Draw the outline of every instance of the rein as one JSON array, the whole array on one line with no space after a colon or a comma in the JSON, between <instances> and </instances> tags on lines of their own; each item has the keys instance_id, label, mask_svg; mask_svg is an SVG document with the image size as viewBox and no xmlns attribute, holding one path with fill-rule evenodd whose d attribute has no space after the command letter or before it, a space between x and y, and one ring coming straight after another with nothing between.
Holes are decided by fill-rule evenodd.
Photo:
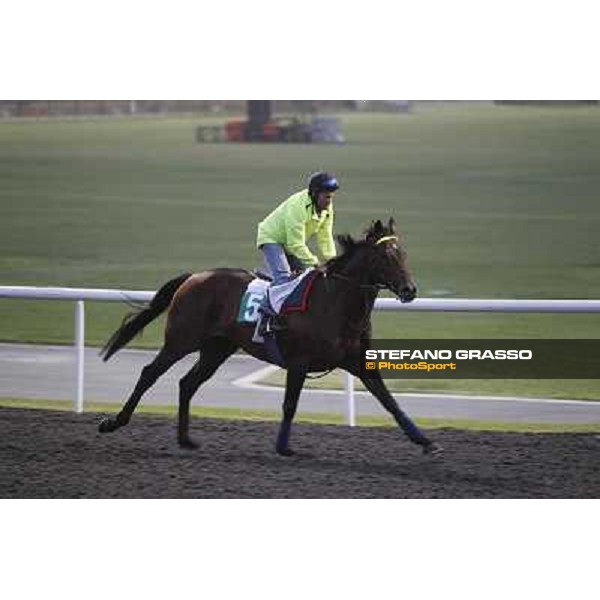
<instances>
[{"instance_id":1,"label":"rein","mask_svg":"<svg viewBox=\"0 0 600 600\"><path fill-rule=\"evenodd\" d=\"M335 273L326 274L326 277L337 279L344 281L351 284L360 289L370 291L378 291L385 288L378 284L361 284L357 282L352 278L342 274L333 272Z\"/></svg>"}]
</instances>

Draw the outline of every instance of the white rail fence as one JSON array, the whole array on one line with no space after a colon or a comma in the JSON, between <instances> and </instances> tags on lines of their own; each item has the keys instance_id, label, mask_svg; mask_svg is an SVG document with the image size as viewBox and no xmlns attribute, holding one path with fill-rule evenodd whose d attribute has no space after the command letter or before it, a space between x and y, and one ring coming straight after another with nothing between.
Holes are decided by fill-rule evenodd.
<instances>
[{"instance_id":1,"label":"white rail fence","mask_svg":"<svg viewBox=\"0 0 600 600\"><path fill-rule=\"evenodd\" d=\"M75 301L75 329L74 346L76 373L75 378L74 412L83 413L85 368L84 361L85 333L85 301L124 302L147 302L155 295L154 291L74 288L17 286L0 286L0 298L19 298L23 299ZM374 308L378 311L473 312L534 313L600 313L600 300L502 299L443 299L419 298L408 304L403 304L397 300L389 298L377 299ZM345 388L347 399L346 418L348 425L355 425L354 378L345 373Z\"/></svg>"}]
</instances>

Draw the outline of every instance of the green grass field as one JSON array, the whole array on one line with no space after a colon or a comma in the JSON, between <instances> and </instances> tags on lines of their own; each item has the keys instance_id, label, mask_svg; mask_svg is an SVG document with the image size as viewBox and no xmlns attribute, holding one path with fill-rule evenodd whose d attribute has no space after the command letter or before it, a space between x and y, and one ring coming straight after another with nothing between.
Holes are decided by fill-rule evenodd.
<instances>
[{"instance_id":1,"label":"green grass field","mask_svg":"<svg viewBox=\"0 0 600 600\"><path fill-rule=\"evenodd\" d=\"M179 272L217 266L256 267L261 259L254 246L256 223L283 198L303 185L306 175L320 167L336 171L343 186L336 199L337 231L359 233L370 219L394 216L404 232L411 262L422 296L513 298L600 298L600 171L600 108L591 107L565 108L504 107L461 105L427 108L418 105L414 114L340 113L347 144L337 146L321 145L195 144L194 128L198 123L221 122L224 117L78 120L0 123L0 285L35 285L153 289ZM497 315L416 313L376 315L374 323L376 336L422 338L600 337L600 315ZM0 300L0 340L69 343L73 337L73 303ZM87 302L87 344L103 344L128 308L123 306ZM560 395L600 398L597 382L562 382ZM161 343L161 322L149 327L138 345L152 347ZM547 395L553 381L527 383L527 393ZM481 382L446 382L477 392ZM510 393L517 393L525 384L511 382Z\"/></svg>"}]
</instances>

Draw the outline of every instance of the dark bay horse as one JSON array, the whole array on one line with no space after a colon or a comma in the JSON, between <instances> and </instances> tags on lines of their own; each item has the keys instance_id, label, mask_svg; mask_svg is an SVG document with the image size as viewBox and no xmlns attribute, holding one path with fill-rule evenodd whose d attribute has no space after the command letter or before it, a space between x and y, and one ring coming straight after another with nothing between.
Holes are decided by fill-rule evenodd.
<instances>
[{"instance_id":1,"label":"dark bay horse","mask_svg":"<svg viewBox=\"0 0 600 600\"><path fill-rule=\"evenodd\" d=\"M278 333L277 338L287 371L282 420L276 443L276 452L287 457L293 453L289 445L290 432L300 393L308 373L340 368L360 378L366 387L393 417L411 441L421 446L425 453L435 454L442 449L425 436L399 407L376 370L366 378L361 377L361 342L368 344L371 338L371 312L379 289L389 289L405 303L416 298L416 291L393 219L386 226L380 221L374 221L359 241L347 235L337 237L342 253L322 266L320 275L314 280L307 312L286 315L286 329ZM168 309L164 345L152 362L144 367L133 392L116 417L103 419L99 427L100 432L111 432L127 424L143 394L175 363L192 352L200 352L194 367L179 381L178 442L181 447L197 447L188 434L190 401L200 385L209 379L224 361L240 348L259 359L269 361L264 345L253 342L254 325L238 323L236 319L243 293L254 275L245 270L224 268L182 275L164 284L146 308L128 317L102 350L103 358L107 360L130 341L148 324Z\"/></svg>"}]
</instances>

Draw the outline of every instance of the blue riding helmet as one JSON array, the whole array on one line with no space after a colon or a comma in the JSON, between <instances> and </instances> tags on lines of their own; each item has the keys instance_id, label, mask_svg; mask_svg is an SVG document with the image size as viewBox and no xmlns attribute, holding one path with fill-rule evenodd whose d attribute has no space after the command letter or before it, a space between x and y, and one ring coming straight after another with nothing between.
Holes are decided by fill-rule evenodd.
<instances>
[{"instance_id":1,"label":"blue riding helmet","mask_svg":"<svg viewBox=\"0 0 600 600\"><path fill-rule=\"evenodd\" d=\"M317 172L310 176L308 184L308 189L311 199L315 200L317 195L322 192L333 192L340 188L335 175L325 172Z\"/></svg>"}]
</instances>

